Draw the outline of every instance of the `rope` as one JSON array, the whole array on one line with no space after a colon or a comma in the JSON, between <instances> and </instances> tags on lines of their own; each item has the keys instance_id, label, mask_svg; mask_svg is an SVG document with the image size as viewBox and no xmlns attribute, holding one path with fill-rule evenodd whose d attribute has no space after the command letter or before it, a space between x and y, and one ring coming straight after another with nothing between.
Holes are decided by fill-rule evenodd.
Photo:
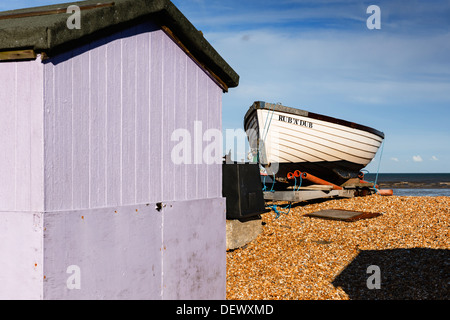
<instances>
[{"instance_id":1,"label":"rope","mask_svg":"<svg viewBox=\"0 0 450 320\"><path fill-rule=\"evenodd\" d=\"M266 138L269 130L274 113L275 105L274 103L269 109L268 115L266 118L265 123L263 129L261 133L261 138L259 139L257 157L257 161L260 162L260 158L259 156L261 152L262 148L262 145L266 146L265 145ZM277 105L281 105L281 103L277 103ZM270 117L270 121L269 119Z\"/></svg>"},{"instance_id":2,"label":"rope","mask_svg":"<svg viewBox=\"0 0 450 320\"><path fill-rule=\"evenodd\" d=\"M380 166L382 158L384 147L384 140L383 140L381 145L381 149L378 166L375 178L375 181L373 182L374 186L373 187L375 190L378 195L379 193L379 189L376 187L377 185L378 178ZM363 169L359 170L362 172L365 171L367 174L370 173L367 169ZM369 181L367 182L371 182L373 181Z\"/></svg>"},{"instance_id":3,"label":"rope","mask_svg":"<svg viewBox=\"0 0 450 320\"><path fill-rule=\"evenodd\" d=\"M272 112L270 116L270 120L268 126L267 125L267 130L265 130L265 134L263 140L264 144L266 140L266 139L271 123L274 113L275 105L273 105L272 109L269 109L269 114L271 110ZM269 117L269 115L266 119L266 123ZM281 105L281 103L277 103L277 105ZM265 129L266 125L264 128Z\"/></svg>"},{"instance_id":4,"label":"rope","mask_svg":"<svg viewBox=\"0 0 450 320\"><path fill-rule=\"evenodd\" d=\"M298 190L295 190L296 182L296 178L294 175L294 191L299 191L302 184L302 176L300 175L299 179L300 177L299 185L297 189Z\"/></svg>"},{"instance_id":5,"label":"rope","mask_svg":"<svg viewBox=\"0 0 450 320\"><path fill-rule=\"evenodd\" d=\"M267 117L265 121L265 123L262 131L262 135L263 137L266 130L267 122L269 117ZM270 108L269 111L270 113ZM262 140L264 140L263 138Z\"/></svg>"},{"instance_id":6,"label":"rope","mask_svg":"<svg viewBox=\"0 0 450 320\"><path fill-rule=\"evenodd\" d=\"M263 192L266 191L267 191L266 180L266 175L264 175L263 184ZM272 182L272 186L270 190L268 191L270 192L274 192L273 187L274 189L275 179L275 175L274 173L272 180L273 180Z\"/></svg>"},{"instance_id":7,"label":"rope","mask_svg":"<svg viewBox=\"0 0 450 320\"><path fill-rule=\"evenodd\" d=\"M275 220L276 219L277 219L283 214L287 215L290 211L292 206L292 201L290 201L286 206L282 207L278 206L272 203L272 205L267 205L267 207L273 210L276 214ZM294 177L294 185L293 192L299 191L302 184L302 177L300 176L298 188L297 185L297 180L295 176ZM288 209L287 213L280 210L279 211L279 207L282 209ZM265 180L265 176L264 179L264 186L263 191L267 190L266 189ZM269 192L274 192L273 189L273 187L274 183L273 182L271 191ZM274 182L276 180L272 181Z\"/></svg>"},{"instance_id":8,"label":"rope","mask_svg":"<svg viewBox=\"0 0 450 320\"><path fill-rule=\"evenodd\" d=\"M384 147L384 139L382 142L380 155L377 171L374 185L377 185L378 178L380 166L383 153ZM377 191L378 193L378 190Z\"/></svg>"},{"instance_id":9,"label":"rope","mask_svg":"<svg viewBox=\"0 0 450 320\"><path fill-rule=\"evenodd\" d=\"M268 205L268 207L272 209L276 214L275 220L279 218L281 214L289 214L291 208L292 202L288 202L290 203L284 207L280 207L283 209L288 209L288 211L286 212L279 211L277 208L278 208L278 206L273 204L272 205Z\"/></svg>"}]
</instances>

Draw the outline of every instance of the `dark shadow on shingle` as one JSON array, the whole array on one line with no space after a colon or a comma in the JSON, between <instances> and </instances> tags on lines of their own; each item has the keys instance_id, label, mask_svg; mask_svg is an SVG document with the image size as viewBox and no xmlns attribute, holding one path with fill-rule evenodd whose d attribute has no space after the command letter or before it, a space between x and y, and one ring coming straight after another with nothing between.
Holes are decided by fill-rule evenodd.
<instances>
[{"instance_id":1,"label":"dark shadow on shingle","mask_svg":"<svg viewBox=\"0 0 450 320\"><path fill-rule=\"evenodd\" d=\"M356 257L331 283L336 287L341 287L349 296L353 300L448 300L450 296L450 250L442 249L412 248L410 249L372 250L362 250ZM378 266L380 270L380 289L368 289L367 280L373 273L368 271L368 267L372 265Z\"/></svg>"}]
</instances>

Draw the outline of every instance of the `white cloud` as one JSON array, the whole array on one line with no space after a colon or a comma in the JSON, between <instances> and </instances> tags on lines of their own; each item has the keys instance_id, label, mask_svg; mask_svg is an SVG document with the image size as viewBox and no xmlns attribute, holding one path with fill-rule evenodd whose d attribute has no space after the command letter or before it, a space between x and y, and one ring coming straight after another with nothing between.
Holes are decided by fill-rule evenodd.
<instances>
[{"instance_id":1,"label":"white cloud","mask_svg":"<svg viewBox=\"0 0 450 320\"><path fill-rule=\"evenodd\" d=\"M306 30L302 32L289 32L267 28L234 32L212 32L206 36L240 76L240 85L232 91L233 99L239 100L233 105L244 108L254 100L279 101L285 105L325 114L371 126L367 121L374 119L384 112L386 107L411 105L427 98L427 103L441 103L450 101L448 90L450 75L441 62L434 63L432 57L439 56L438 48L441 44L450 43L450 35L414 38L410 37L403 38L387 34L379 34L369 37L365 34L340 31ZM381 123L374 120L372 127L383 130ZM391 114L396 111L391 108L386 112ZM236 122L240 125L242 121L240 117ZM450 45L445 46L450 50Z\"/></svg>"},{"instance_id":2,"label":"white cloud","mask_svg":"<svg viewBox=\"0 0 450 320\"><path fill-rule=\"evenodd\" d=\"M435 156L433 155L430 160L434 161L438 161L439 159Z\"/></svg>"},{"instance_id":3,"label":"white cloud","mask_svg":"<svg viewBox=\"0 0 450 320\"><path fill-rule=\"evenodd\" d=\"M399 162L399 159L395 157L391 157L393 158L390 158L390 160L397 162Z\"/></svg>"},{"instance_id":4,"label":"white cloud","mask_svg":"<svg viewBox=\"0 0 450 320\"><path fill-rule=\"evenodd\" d=\"M413 161L416 162L422 162L423 160L421 156L419 155L415 156L413 156Z\"/></svg>"}]
</instances>

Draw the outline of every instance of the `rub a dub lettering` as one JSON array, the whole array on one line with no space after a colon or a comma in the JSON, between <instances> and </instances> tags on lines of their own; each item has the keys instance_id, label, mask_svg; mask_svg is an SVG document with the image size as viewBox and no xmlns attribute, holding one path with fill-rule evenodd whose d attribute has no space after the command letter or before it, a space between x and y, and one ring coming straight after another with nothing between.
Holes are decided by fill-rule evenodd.
<instances>
[{"instance_id":1,"label":"rub a dub lettering","mask_svg":"<svg viewBox=\"0 0 450 320\"><path fill-rule=\"evenodd\" d=\"M280 114L278 120L281 121L297 125L306 127L311 128L313 127L313 123L308 121L298 119L287 116L281 115Z\"/></svg>"}]
</instances>

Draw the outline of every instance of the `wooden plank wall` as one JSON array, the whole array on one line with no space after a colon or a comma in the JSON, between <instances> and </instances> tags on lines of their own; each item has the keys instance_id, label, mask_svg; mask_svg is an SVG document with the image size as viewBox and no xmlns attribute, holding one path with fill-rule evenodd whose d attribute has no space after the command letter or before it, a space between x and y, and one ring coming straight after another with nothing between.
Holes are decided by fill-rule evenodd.
<instances>
[{"instance_id":1,"label":"wooden plank wall","mask_svg":"<svg viewBox=\"0 0 450 320\"><path fill-rule=\"evenodd\" d=\"M193 138L212 128L221 130L221 105L222 89L161 30L148 22L47 60L0 63L0 260L7 262L0 265L0 297L41 299L64 298L84 298L225 299L225 201L221 193L222 176L220 164L207 164L202 157L202 151L210 142L200 142L200 154L194 159L194 141L191 141L191 163L178 165L172 162L171 151L178 141L170 141L173 130L186 128ZM67 267L78 265L82 271L82 286L80 290L70 290L67 286ZM167 205L160 210L157 202L163 202Z\"/></svg>"},{"instance_id":2,"label":"wooden plank wall","mask_svg":"<svg viewBox=\"0 0 450 320\"><path fill-rule=\"evenodd\" d=\"M44 79L45 175L45 211L109 207L132 204L221 197L221 164L208 165L203 161L199 164L174 164L171 160L171 151L178 141L171 141L172 132L178 128L188 129L194 139L194 121L201 121L203 132L208 128L221 129L221 99L222 91L206 73L190 58L160 29L148 22L46 61L44 65ZM210 142L202 142L204 147Z\"/></svg>"},{"instance_id":3,"label":"wooden plank wall","mask_svg":"<svg viewBox=\"0 0 450 320\"><path fill-rule=\"evenodd\" d=\"M42 65L40 59L32 61L0 63L0 190L0 211L43 211L43 118Z\"/></svg>"}]
</instances>

